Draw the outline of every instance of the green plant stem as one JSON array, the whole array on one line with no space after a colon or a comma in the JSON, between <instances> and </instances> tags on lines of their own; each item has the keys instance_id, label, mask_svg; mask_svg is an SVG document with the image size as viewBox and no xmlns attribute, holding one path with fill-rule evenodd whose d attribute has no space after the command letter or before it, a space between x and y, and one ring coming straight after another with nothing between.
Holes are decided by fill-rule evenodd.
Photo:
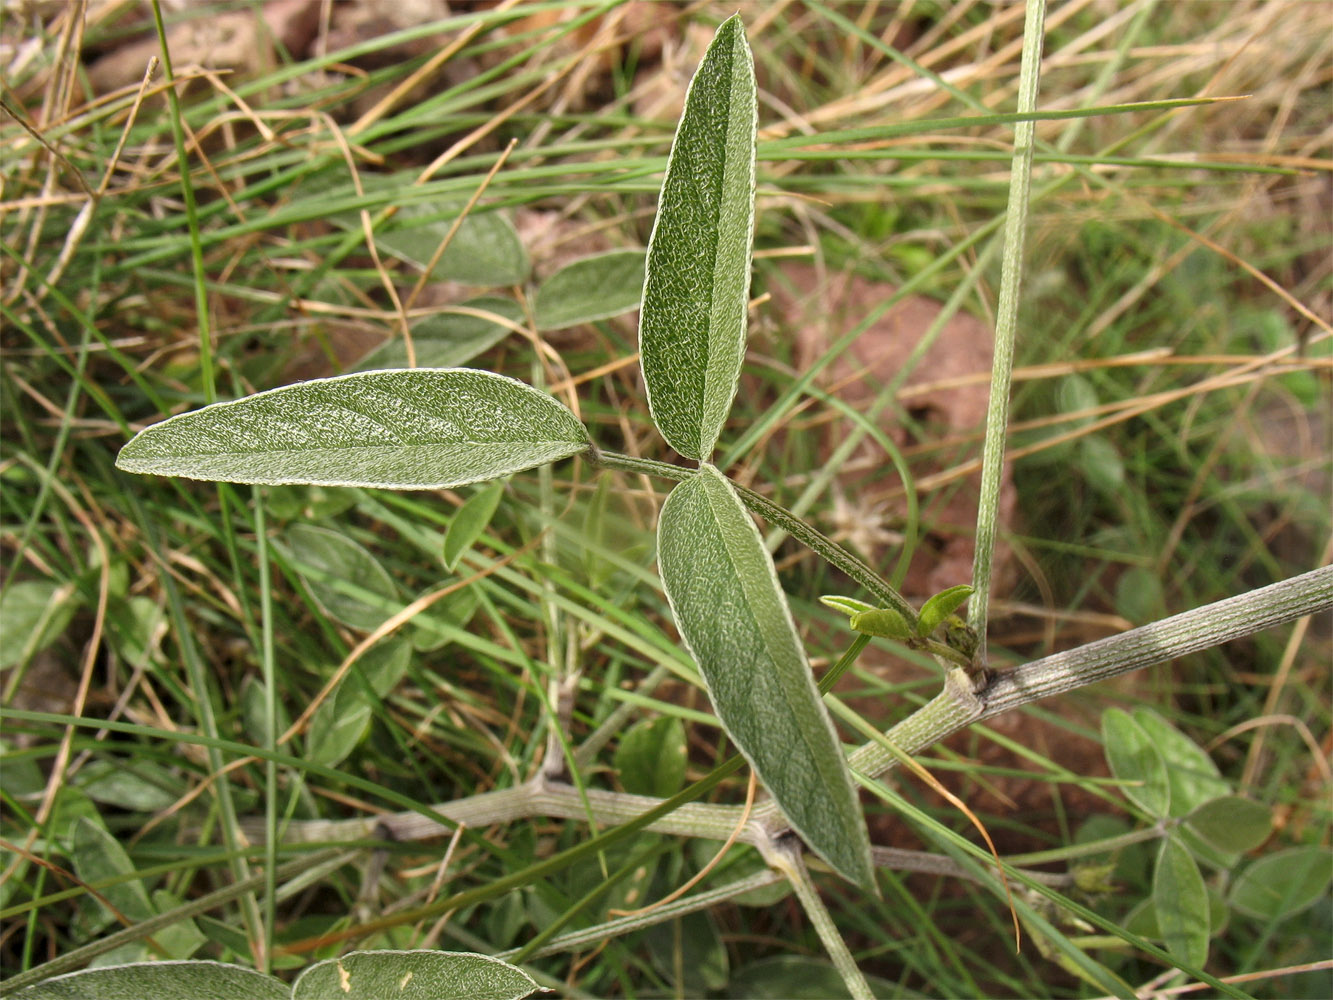
<instances>
[{"instance_id":1,"label":"green plant stem","mask_svg":"<svg viewBox=\"0 0 1333 1000\"><path fill-rule=\"evenodd\" d=\"M941 694L887 731L886 738L908 754L916 754L965 726L1047 697L1206 648L1333 607L1333 567L1325 567L1277 584L1186 612L1163 621L1032 662L995 678L981 692L973 692L971 680L960 670L951 671ZM439 804L428 811L379 815L370 819L291 823L286 835L293 840L344 840L370 836L378 824L400 840L422 839L450 832L458 822L477 826L545 815L576 819L583 815L583 801L572 787L538 782ZM700 804L693 801L741 766L742 758L735 755L704 779L667 801L588 788L588 801L604 822L646 822L652 831L724 840L739 820L740 807ZM872 742L851 753L848 763L860 773L876 777L897 765L895 757ZM750 843L785 831L772 825L775 816L768 805L755 809L742 839ZM10 710L0 714L15 718L46 718ZM825 674L825 682L840 673L841 662Z\"/></svg>"},{"instance_id":2,"label":"green plant stem","mask_svg":"<svg viewBox=\"0 0 1333 1000\"><path fill-rule=\"evenodd\" d=\"M260 609L261 661L264 690L264 748L271 753L278 749L278 693L273 623L273 596L267 532L264 489L252 486L260 591ZM277 764L271 757L264 762L265 774L264 800L266 822L263 946L257 970L264 974L271 972L273 939L276 922L276 893L278 802Z\"/></svg>"},{"instance_id":3,"label":"green plant stem","mask_svg":"<svg viewBox=\"0 0 1333 1000\"><path fill-rule=\"evenodd\" d=\"M852 996L858 1000L875 1000L874 995L846 945L839 930L814 886L804 862L803 851L794 837L781 842L776 857L771 859L775 866L788 879L835 967Z\"/></svg>"},{"instance_id":4,"label":"green plant stem","mask_svg":"<svg viewBox=\"0 0 1333 1000\"><path fill-rule=\"evenodd\" d=\"M968 621L980 643L980 662L985 663L986 633L993 557L998 530L999 510L1013 368L1019 298L1023 264L1026 223L1031 192L1031 177L1035 122L1023 121L1015 125L1015 145L1005 229L1000 291L997 304L994 354L982 460L982 469L972 581L975 589L968 606ZM1035 111L1042 51L1045 0L1028 0L1025 14L1017 109L1020 114Z\"/></svg>"},{"instance_id":5,"label":"green plant stem","mask_svg":"<svg viewBox=\"0 0 1333 1000\"><path fill-rule=\"evenodd\" d=\"M749 488L731 481L745 506L771 524L780 528L860 584L884 606L895 609L914 627L917 621L917 611L895 589L859 558L780 505ZM590 454L593 465L684 482L694 474L694 470L649 459L644 459L598 449Z\"/></svg>"}]
</instances>

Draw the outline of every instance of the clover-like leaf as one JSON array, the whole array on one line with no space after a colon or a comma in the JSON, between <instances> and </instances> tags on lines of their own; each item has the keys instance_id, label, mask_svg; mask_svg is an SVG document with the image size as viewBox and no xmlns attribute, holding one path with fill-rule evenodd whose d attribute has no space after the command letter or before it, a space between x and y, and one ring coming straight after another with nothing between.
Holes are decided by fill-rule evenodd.
<instances>
[{"instance_id":1,"label":"clover-like leaf","mask_svg":"<svg viewBox=\"0 0 1333 1000\"><path fill-rule=\"evenodd\" d=\"M1162 938L1171 954L1179 960L1196 968L1202 968L1207 958L1209 943L1210 917L1205 885L1197 865L1187 848L1174 837L1167 837L1162 842L1154 872L1152 897Z\"/></svg>"},{"instance_id":2,"label":"clover-like leaf","mask_svg":"<svg viewBox=\"0 0 1333 1000\"><path fill-rule=\"evenodd\" d=\"M488 372L462 368L364 372L303 382L176 416L144 429L122 448L116 464L125 471L230 482L422 489L453 487L491 479L574 455L589 447L586 430L576 417L554 398L512 378Z\"/></svg>"},{"instance_id":3,"label":"clover-like leaf","mask_svg":"<svg viewBox=\"0 0 1333 1000\"><path fill-rule=\"evenodd\" d=\"M820 698L771 559L754 524L728 481L713 467L705 464L696 475L676 486L660 511L657 555L662 578L680 633L696 661L721 724L766 786L792 826L812 848L848 879L874 892L868 837L850 773L828 714Z\"/></svg>"},{"instance_id":4,"label":"clover-like leaf","mask_svg":"<svg viewBox=\"0 0 1333 1000\"><path fill-rule=\"evenodd\" d=\"M753 61L738 15L722 23L692 79L668 162L654 228L649 243L640 322L641 361L652 418L667 442L683 456L704 461L711 455L736 393L745 344L753 228L757 108Z\"/></svg>"}]
</instances>

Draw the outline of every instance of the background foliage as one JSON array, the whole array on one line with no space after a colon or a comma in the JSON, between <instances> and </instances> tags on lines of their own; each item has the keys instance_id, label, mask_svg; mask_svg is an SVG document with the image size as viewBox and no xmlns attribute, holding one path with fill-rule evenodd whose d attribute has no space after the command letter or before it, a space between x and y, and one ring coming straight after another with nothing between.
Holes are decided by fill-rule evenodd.
<instances>
[{"instance_id":1,"label":"background foliage","mask_svg":"<svg viewBox=\"0 0 1333 1000\"><path fill-rule=\"evenodd\" d=\"M414 24L357 23L348 3L301 35L268 4L165 10L181 104L137 80L156 44L140 7L27 8L5 15L3 319L3 696L6 706L59 718L5 722L1 959L8 974L251 876L264 825L411 808L515 785L541 767L552 713L575 747L596 736L581 776L589 785L666 796L729 753L678 648L653 571L652 530L666 485L568 463L505 484L409 495L317 487L263 491L123 476L110 463L132 431L167 414L304 378L387 364L473 364L545 386L620 451L664 459L633 359L636 254L616 254L589 280L544 283L575 257L644 247L683 86L726 5L457 5L451 18ZM1318 3L1073 3L1051 8L1039 107L1058 111L1214 95L1246 100L1040 123L1013 421L1009 531L990 637L992 660L1011 664L1307 570L1329 560L1329 55ZM1022 20L1017 6L741 4L761 84L757 254L749 352L716 462L859 550L916 597L966 580L967 509L987 360L965 318L984 331L998 284L998 256L986 248L1007 198L1008 127L942 122L1011 108ZM1174 867L1147 832L1159 810L1116 785L1102 749L1110 731L1158 717L1208 749L1223 785L1262 805L1273 829L1265 843L1203 873L1223 912L1206 965L1213 974L1258 973L1255 995L1328 996L1328 971L1286 972L1324 957L1333 919L1323 874L1329 818L1327 621L1261 635L974 729L927 756L926 764L982 817L1003 852L1068 870L1070 844L1125 842L1103 865L1116 891L1071 896L1155 941L1143 904ZM190 955L295 970L348 947L441 947L496 953L565 918L575 929L665 894L705 864L716 843L649 838L450 916L352 932L450 889L484 886L587 837L587 824L557 820L477 830L454 845L404 843L250 893L101 960ZM820 884L842 930L885 994L1066 996L1092 989L1036 947L1014 954L1002 903L964 880L888 872L874 901L829 878ZM817 942L793 899L772 893L525 964L572 995L792 995L828 995ZM888 644L874 644L836 693L880 729L936 690L935 668ZM278 766L279 801L265 806L265 766L243 754L302 715L367 631L421 593L460 584L353 665ZM816 602L848 584L789 542L775 558L815 665L842 648L846 619ZM871 841L902 848L931 844L919 821L872 806ZM1150 983L1162 967L1111 939L1085 945L1132 984ZM966 834L968 821L922 785L903 778L896 790L919 813ZM1277 905L1256 889L1308 863L1314 894ZM875 367L896 339L912 344L937 318L940 349ZM909 320L842 339L901 289ZM757 860L738 848L707 884L739 876ZM627 878L591 903L584 894L627 864ZM278 717L267 718L261 680L276 680ZM740 777L716 790L717 802L743 800ZM107 729L63 726L70 715L109 722ZM790 391L822 359L812 392Z\"/></svg>"}]
</instances>

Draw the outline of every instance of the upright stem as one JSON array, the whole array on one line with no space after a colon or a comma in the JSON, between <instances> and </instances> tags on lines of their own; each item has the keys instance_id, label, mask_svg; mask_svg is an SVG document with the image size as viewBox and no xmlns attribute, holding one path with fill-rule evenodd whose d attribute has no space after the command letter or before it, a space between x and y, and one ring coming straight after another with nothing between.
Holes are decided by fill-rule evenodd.
<instances>
[{"instance_id":1,"label":"upright stem","mask_svg":"<svg viewBox=\"0 0 1333 1000\"><path fill-rule=\"evenodd\" d=\"M974 592L969 602L969 623L980 640L983 663L992 565L996 537L1014 356L1014 347L1027 211L1029 201L1035 122L1025 121L1015 125L1015 143L1008 210L1006 218L1000 294L997 306L996 330L989 404L987 413L973 575ZM1028 0L1024 30L1017 110L1022 114L1035 111L1042 49L1045 0Z\"/></svg>"},{"instance_id":2,"label":"upright stem","mask_svg":"<svg viewBox=\"0 0 1333 1000\"><path fill-rule=\"evenodd\" d=\"M874 1000L874 995L812 882L798 842L792 837L778 845L767 860L787 877L831 960L851 995L858 1000Z\"/></svg>"}]
</instances>

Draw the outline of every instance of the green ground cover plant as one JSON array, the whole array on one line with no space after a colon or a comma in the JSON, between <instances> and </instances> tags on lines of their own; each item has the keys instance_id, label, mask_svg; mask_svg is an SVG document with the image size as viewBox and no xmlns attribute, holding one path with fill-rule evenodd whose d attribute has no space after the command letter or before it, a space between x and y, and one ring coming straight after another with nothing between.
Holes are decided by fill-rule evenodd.
<instances>
[{"instance_id":1,"label":"green ground cover plant","mask_svg":"<svg viewBox=\"0 0 1333 1000\"><path fill-rule=\"evenodd\" d=\"M1045 302L1041 208L1075 180L1137 207L1136 171L1171 169L1169 160L1117 151L1220 95L1109 101L1115 70L1157 24L1138 11L1079 108L1038 110L1043 49L1073 29L1032 2L1013 32L1017 113L996 112L870 30L854 8L809 4L781 26L815 23L958 101L958 115L766 137L745 12L714 18L666 156L598 157L665 142L636 123L570 113L561 128L470 157L469 145L514 115L482 108L510 90L541 92L623 24L624 4L569 6L551 29L520 6L451 19L460 45L492 68L424 103L358 118L344 141L291 156L261 128L233 138L204 172L174 173L176 236L144 178L120 202L90 188L60 250L41 237L75 200L5 206L29 222L27 243L4 246L13 273L4 316L26 345L5 354L6 391L47 405L7 412L5 635L5 996L175 995L188 975L201 995L524 996L546 986L574 995L1119 995L1189 982L1241 997L1253 981L1320 992L1319 926L1329 918L1328 813L1303 793L1327 785L1317 621L1333 602L1328 555L1282 554L1281 532L1326 544L1328 454L1304 449L1261 481L1235 480L1246 459L1230 421L1272 399L1303 415L1328 391L1328 323L1267 276L1309 247L1244 270L1280 300L1219 331L1183 305L1228 279L1190 254L1221 255L1216 239L1156 210L1139 227L1089 221L1074 259L1096 274L1087 294ZM874 321L843 331L809 368L764 364L758 390L738 393L753 353L752 253L785 239L755 206L770 188L840 200L816 253L854 272L890 263L902 287L944 292L954 309L997 266L990 406L978 455L940 473L913 473L912 455L875 425L886 409L928 441L892 380L862 414L839 405L816 381ZM901 231L856 162L903 161L900 137L1011 129L1003 180L960 186L956 207L979 220L934 260L871 245L865 233ZM604 214L626 212L663 175L646 245L585 254L533 282L530 252L505 210L562 198L576 175ZM841 543L817 527L810 506L867 436L889 456L910 503L896 528L897 565L884 573L851 549L884 519L864 497ZM1073 599L1036 640L996 634L994 568L1007 453L1028 517L1073 525L1067 537L1004 535L1044 597L1053 578ZM1093 724L1041 708L1047 699L1291 623L1284 649L1249 640L1246 676L1276 669L1266 698L1237 693L1236 669L1218 659L1206 680L1100 697ZM910 599L902 591L936 498L954 488L973 460L980 476L973 576ZM311 329L341 373L283 385L293 357L273 328L294 302L306 313L383 318L390 339L343 362L326 328ZM144 317L142 283L194 296L196 334L161 365L107 334L90 305ZM32 702L33 679L80 628L88 631L72 712ZM186 106L167 88L173 164L202 153L201 126L241 97L224 89ZM1018 778L1051 788L1052 826L965 803ZM1162 285L1172 351L1139 352L1127 303ZM468 129L423 173L361 174L355 164ZM56 131L29 130L48 169L82 170L116 116L103 110L72 164ZM1091 602L1118 628L1094 642L1056 641L1054 622ZM1039 725L1103 748L1085 774L1031 736ZM801 416L812 403L850 423L831 460ZM1081 130L1139 116L1145 123L1081 158L1068 150ZM1200 739L1249 733L1250 752L1224 768ZM419 309L430 283L490 289ZM886 650L919 673L893 682L867 661ZM220 297L246 318L233 334L209 328ZM141 91L118 106L126 139L141 129ZM1173 382L1170 360L1220 369L1201 381ZM133 234L112 244L90 226L111 214ZM1286 179L1298 165L1273 156L1246 169ZM895 816L922 851L877 838ZM616 318L638 306L637 341L624 345ZM89 704L95 670L108 673L106 711ZM986 765L981 739L1029 768ZM1028 737L989 726L1000 717L1030 719ZM557 46L591 25L594 39L573 55ZM758 48L759 67L781 81L783 61ZM867 698L898 710L864 717ZM63 407L44 398L63 379Z\"/></svg>"}]
</instances>

